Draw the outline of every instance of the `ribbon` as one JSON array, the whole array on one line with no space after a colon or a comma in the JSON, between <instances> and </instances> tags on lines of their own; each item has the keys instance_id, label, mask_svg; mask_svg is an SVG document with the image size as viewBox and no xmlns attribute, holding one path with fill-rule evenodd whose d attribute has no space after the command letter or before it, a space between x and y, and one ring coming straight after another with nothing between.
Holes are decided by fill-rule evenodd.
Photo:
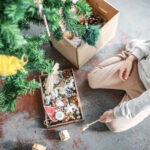
<instances>
[{"instance_id":1,"label":"ribbon","mask_svg":"<svg viewBox=\"0 0 150 150\"><path fill-rule=\"evenodd\" d=\"M39 4L39 14L42 19L42 16L44 20L44 24L47 31L48 36L50 37L50 33L48 25L47 20L45 15L42 15L42 9L43 7L42 2L37 3Z\"/></svg>"}]
</instances>

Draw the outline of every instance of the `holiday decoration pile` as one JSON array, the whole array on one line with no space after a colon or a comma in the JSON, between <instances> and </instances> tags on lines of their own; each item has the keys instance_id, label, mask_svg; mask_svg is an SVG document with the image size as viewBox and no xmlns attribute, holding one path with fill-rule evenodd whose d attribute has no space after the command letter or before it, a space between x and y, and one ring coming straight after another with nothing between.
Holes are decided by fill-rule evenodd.
<instances>
[{"instance_id":1,"label":"holiday decoration pile","mask_svg":"<svg viewBox=\"0 0 150 150\"><path fill-rule=\"evenodd\" d=\"M73 35L74 34L64 29L64 35L63 33L64 37L65 37L70 40L70 41L75 47L79 47L81 45L85 42L87 42L89 45L94 46L96 45L96 40L97 42L99 34L99 30L106 22L106 20L101 16L97 13L96 12L92 12L91 16L90 16L87 20L86 15L79 15L79 20L78 24L84 25L86 27L86 31L84 35L81 37L77 37ZM75 12L78 12L76 9Z\"/></svg>"},{"instance_id":2,"label":"holiday decoration pile","mask_svg":"<svg viewBox=\"0 0 150 150\"><path fill-rule=\"evenodd\" d=\"M68 32L64 32L64 36L69 39L72 44L76 47L78 47L84 43L85 42L87 42L89 45L94 46L96 45L96 41L98 40L99 34L99 30L106 22L106 20L101 16L97 13L95 12L94 11L88 19L86 19L85 15L80 15L79 17L79 21L78 23L86 26L86 31L84 35L83 34L82 38L76 37L72 35L74 34L71 34L71 33L67 31Z\"/></svg>"},{"instance_id":3,"label":"holiday decoration pile","mask_svg":"<svg viewBox=\"0 0 150 150\"><path fill-rule=\"evenodd\" d=\"M85 64L86 63L103 47L111 40L112 40L115 35L117 27L119 15L119 11L112 6L112 5L107 2L103 0L78 0L77 2L67 9L71 12L61 16L63 20L65 15L67 21L68 19L67 24L62 20L60 26L61 24L61 30L63 34L63 39L59 41L54 37L52 35L51 39L53 47L57 49L60 53L76 67L79 68ZM79 32L74 32L75 27L78 31ZM80 32L80 34L77 33ZM69 24L69 29L68 27Z\"/></svg>"},{"instance_id":4,"label":"holiday decoration pile","mask_svg":"<svg viewBox=\"0 0 150 150\"><path fill-rule=\"evenodd\" d=\"M43 87L42 85L41 91L43 99L43 103L46 113L46 120L45 120L47 128L48 127L53 127L53 125L57 125L56 126L65 124L71 122L69 123L73 123L76 119L76 121L81 121L84 119L81 105L77 90L73 73L71 69L58 70L58 64L56 64L53 69L53 70L52 74L48 76L46 75L40 77L40 79L42 83ZM51 81L52 78L53 84Z\"/></svg>"}]
</instances>

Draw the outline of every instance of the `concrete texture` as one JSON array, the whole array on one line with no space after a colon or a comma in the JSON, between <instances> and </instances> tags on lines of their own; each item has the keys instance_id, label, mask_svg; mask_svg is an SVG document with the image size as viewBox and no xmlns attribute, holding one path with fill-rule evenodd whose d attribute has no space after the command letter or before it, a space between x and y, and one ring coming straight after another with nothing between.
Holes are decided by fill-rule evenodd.
<instances>
[{"instance_id":1,"label":"concrete texture","mask_svg":"<svg viewBox=\"0 0 150 150\"><path fill-rule=\"evenodd\" d=\"M146 0L109 0L110 3L120 10L120 16L118 28L117 32L116 37L85 65L79 70L75 70L75 74L77 79L77 83L85 117L85 121L81 123L73 124L60 127L54 130L48 130L43 126L44 114L39 90L32 96L28 95L18 100L16 109L13 114L8 114L0 113L0 150L31 150L32 145L36 142L45 146L50 150L119 150L150 150L150 130L149 126L150 122L150 116L146 119L136 127L122 133L114 133L110 132L104 124L98 123L90 128L86 132L82 132L80 128L82 125L90 122L97 119L102 113L110 108L112 108L119 103L124 93L123 91L105 90L101 89L95 90L90 89L87 82L87 73L95 66L103 60L114 55L115 54L120 52L124 49L124 45L132 38L145 39L150 39L150 20L149 22L150 14L150 1ZM49 47L49 44L44 44L43 47L46 52L46 56L51 58L60 63L61 68L66 68L71 67L71 64L65 59L54 49ZM63 142L59 141L58 135L58 131L62 130L67 129L71 135L71 139L67 142Z\"/></svg>"}]
</instances>

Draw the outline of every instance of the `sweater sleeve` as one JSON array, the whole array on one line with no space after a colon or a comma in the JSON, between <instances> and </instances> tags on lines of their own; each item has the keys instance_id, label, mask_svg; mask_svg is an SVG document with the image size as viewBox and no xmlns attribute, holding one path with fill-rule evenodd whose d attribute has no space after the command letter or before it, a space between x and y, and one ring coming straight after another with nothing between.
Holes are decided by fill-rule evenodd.
<instances>
[{"instance_id":1,"label":"sweater sleeve","mask_svg":"<svg viewBox=\"0 0 150 150\"><path fill-rule=\"evenodd\" d=\"M142 60L141 59L148 56L149 54L150 56L150 40L145 41L147 40L133 40L126 45L126 50L131 51L131 55L132 54L136 56L138 60Z\"/></svg>"},{"instance_id":2,"label":"sweater sleeve","mask_svg":"<svg viewBox=\"0 0 150 150\"><path fill-rule=\"evenodd\" d=\"M139 113L148 109L150 109L150 89L146 91L142 94L142 95L129 101L124 102L119 106L115 107L114 111L114 115L116 119L117 118L123 117L128 119L133 118L135 118Z\"/></svg>"}]
</instances>

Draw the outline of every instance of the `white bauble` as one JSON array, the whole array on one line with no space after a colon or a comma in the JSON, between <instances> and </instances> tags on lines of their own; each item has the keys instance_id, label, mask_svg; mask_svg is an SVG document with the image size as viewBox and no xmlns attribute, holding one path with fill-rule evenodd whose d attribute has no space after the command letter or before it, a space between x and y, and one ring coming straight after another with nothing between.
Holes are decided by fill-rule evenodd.
<instances>
[{"instance_id":1,"label":"white bauble","mask_svg":"<svg viewBox=\"0 0 150 150\"><path fill-rule=\"evenodd\" d=\"M72 0L72 3L75 4L79 1L77 0Z\"/></svg>"}]
</instances>

